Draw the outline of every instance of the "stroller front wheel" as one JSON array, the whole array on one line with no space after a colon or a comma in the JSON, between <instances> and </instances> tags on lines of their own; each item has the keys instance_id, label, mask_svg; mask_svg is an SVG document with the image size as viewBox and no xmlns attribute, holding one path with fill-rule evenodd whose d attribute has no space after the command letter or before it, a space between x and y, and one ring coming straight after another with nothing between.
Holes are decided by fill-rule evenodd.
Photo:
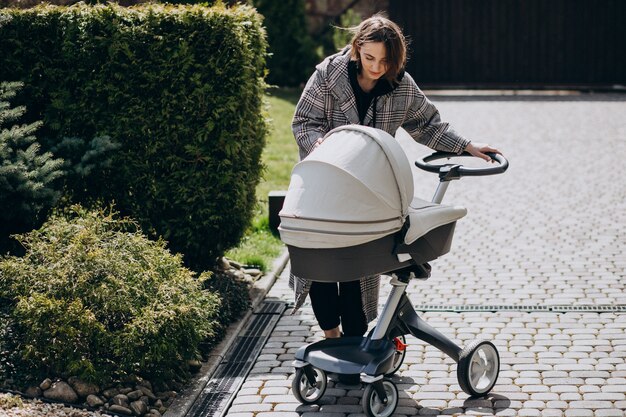
<instances>
[{"instance_id":1,"label":"stroller front wheel","mask_svg":"<svg viewBox=\"0 0 626 417\"><path fill-rule=\"evenodd\" d=\"M292 391L297 400L303 404L313 404L323 397L327 387L327 378L326 373L322 370L309 365L306 367L297 369L292 382Z\"/></svg>"},{"instance_id":2,"label":"stroller front wheel","mask_svg":"<svg viewBox=\"0 0 626 417\"><path fill-rule=\"evenodd\" d=\"M490 392L497 380L500 367L500 360L498 352L495 346L490 342L486 341L476 340L464 348L459 357L459 361L457 367L457 375L459 384L464 392L471 396L483 396Z\"/></svg>"},{"instance_id":3,"label":"stroller front wheel","mask_svg":"<svg viewBox=\"0 0 626 417\"><path fill-rule=\"evenodd\" d=\"M382 380L382 388L384 389L386 400L382 401L376 391L373 384L368 384L363 393L363 408L367 417L388 417L393 414L398 404L398 390L395 384L391 381L387 380Z\"/></svg>"}]
</instances>

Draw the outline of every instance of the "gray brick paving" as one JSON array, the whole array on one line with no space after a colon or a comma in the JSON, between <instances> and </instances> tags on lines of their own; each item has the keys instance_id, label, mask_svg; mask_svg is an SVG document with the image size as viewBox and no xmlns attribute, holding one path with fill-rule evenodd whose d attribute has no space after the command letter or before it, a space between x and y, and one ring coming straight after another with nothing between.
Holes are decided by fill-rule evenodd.
<instances>
[{"instance_id":1,"label":"gray brick paving","mask_svg":"<svg viewBox=\"0 0 626 417\"><path fill-rule=\"evenodd\" d=\"M464 205L469 216L459 221L451 253L433 262L433 277L424 282L411 283L408 293L415 305L514 305L518 306L573 305L626 305L626 180L621 177L626 157L626 101L580 101L438 101L443 118L468 137L498 145L512 161L509 171L503 176L464 179L451 185L444 203ZM583 416L626 416L626 313L496 311L455 313L429 311L421 317L461 345L479 337L491 340L499 349L502 364L499 381L486 399L471 399L458 387L455 362L434 348L414 338L407 336L408 354L395 380L401 393L396 416L412 415ZM327 393L319 405L300 405L291 394L292 360L297 347L323 338L308 303L298 313L285 312L227 414L231 417L339 417L362 416L361 391L330 381ZM415 170L416 194L429 200L436 186L435 176ZM293 301L287 285L287 268L270 291L267 298ZM399 138L411 155L424 155L429 150ZM389 288L383 278L381 305Z\"/></svg>"}]
</instances>

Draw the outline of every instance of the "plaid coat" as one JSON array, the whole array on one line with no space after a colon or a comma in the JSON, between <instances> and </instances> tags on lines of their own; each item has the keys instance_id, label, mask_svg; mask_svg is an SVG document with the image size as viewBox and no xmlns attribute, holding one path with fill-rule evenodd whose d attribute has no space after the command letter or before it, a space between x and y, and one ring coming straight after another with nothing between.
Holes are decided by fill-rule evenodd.
<instances>
[{"instance_id":1,"label":"plaid coat","mask_svg":"<svg viewBox=\"0 0 626 417\"><path fill-rule=\"evenodd\" d=\"M359 118L355 96L349 80L348 65L350 58L350 49L346 47L343 51L329 57L317 66L316 70L307 83L296 108L292 124L292 129L299 148L300 159L304 159L314 148L316 141L334 128L349 124L359 124ZM469 142L450 128L448 124L441 121L438 110L425 96L408 73L404 73L399 84L392 90L385 94L375 98L366 113L363 124L381 129L394 136L398 128L402 127L418 142L433 149L458 153L462 152ZM361 288L363 308L368 322L376 318L380 280L379 276L361 278ZM295 311L303 304L310 289L310 281L291 275L289 284L295 291Z\"/></svg>"}]
</instances>

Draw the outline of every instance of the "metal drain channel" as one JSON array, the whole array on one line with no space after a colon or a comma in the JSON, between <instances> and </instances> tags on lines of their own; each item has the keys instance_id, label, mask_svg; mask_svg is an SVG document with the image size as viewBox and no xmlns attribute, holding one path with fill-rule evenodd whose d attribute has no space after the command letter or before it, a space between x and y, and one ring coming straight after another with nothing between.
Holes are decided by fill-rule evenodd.
<instances>
[{"instance_id":1,"label":"metal drain channel","mask_svg":"<svg viewBox=\"0 0 626 417\"><path fill-rule=\"evenodd\" d=\"M245 329L239 334L228 353L216 369L211 380L206 385L185 417L220 417L224 415L254 364L263 347L287 306L284 302L269 302L265 301L252 315Z\"/></svg>"},{"instance_id":2,"label":"metal drain channel","mask_svg":"<svg viewBox=\"0 0 626 417\"><path fill-rule=\"evenodd\" d=\"M622 304L612 305L442 305L423 304L414 306L416 311L429 312L454 312L458 313L465 312L492 312L505 311L528 312L551 312L555 313L578 312L605 313L610 312L621 313L626 312L626 305Z\"/></svg>"}]
</instances>

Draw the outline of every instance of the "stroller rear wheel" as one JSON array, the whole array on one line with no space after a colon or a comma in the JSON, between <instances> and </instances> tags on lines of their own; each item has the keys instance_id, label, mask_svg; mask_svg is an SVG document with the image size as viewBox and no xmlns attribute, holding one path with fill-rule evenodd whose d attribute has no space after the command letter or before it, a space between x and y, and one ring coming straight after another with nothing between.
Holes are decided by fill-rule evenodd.
<instances>
[{"instance_id":1,"label":"stroller rear wheel","mask_svg":"<svg viewBox=\"0 0 626 417\"><path fill-rule=\"evenodd\" d=\"M382 401L377 393L373 384L368 384L363 393L363 408L367 417L388 417L393 414L398 404L398 390L395 384L392 381L386 380L381 381L386 397L386 401Z\"/></svg>"},{"instance_id":2,"label":"stroller rear wheel","mask_svg":"<svg viewBox=\"0 0 626 417\"><path fill-rule=\"evenodd\" d=\"M297 400L303 404L313 404L323 397L327 387L327 378L326 373L322 370L309 365L303 368L298 368L295 373L292 383L292 391Z\"/></svg>"},{"instance_id":3,"label":"stroller rear wheel","mask_svg":"<svg viewBox=\"0 0 626 417\"><path fill-rule=\"evenodd\" d=\"M495 346L490 342L486 341L476 340L464 348L459 357L459 361L457 367L457 375L459 384L464 392L472 396L483 396L490 392L497 380L500 367L500 360L498 352Z\"/></svg>"}]
</instances>

